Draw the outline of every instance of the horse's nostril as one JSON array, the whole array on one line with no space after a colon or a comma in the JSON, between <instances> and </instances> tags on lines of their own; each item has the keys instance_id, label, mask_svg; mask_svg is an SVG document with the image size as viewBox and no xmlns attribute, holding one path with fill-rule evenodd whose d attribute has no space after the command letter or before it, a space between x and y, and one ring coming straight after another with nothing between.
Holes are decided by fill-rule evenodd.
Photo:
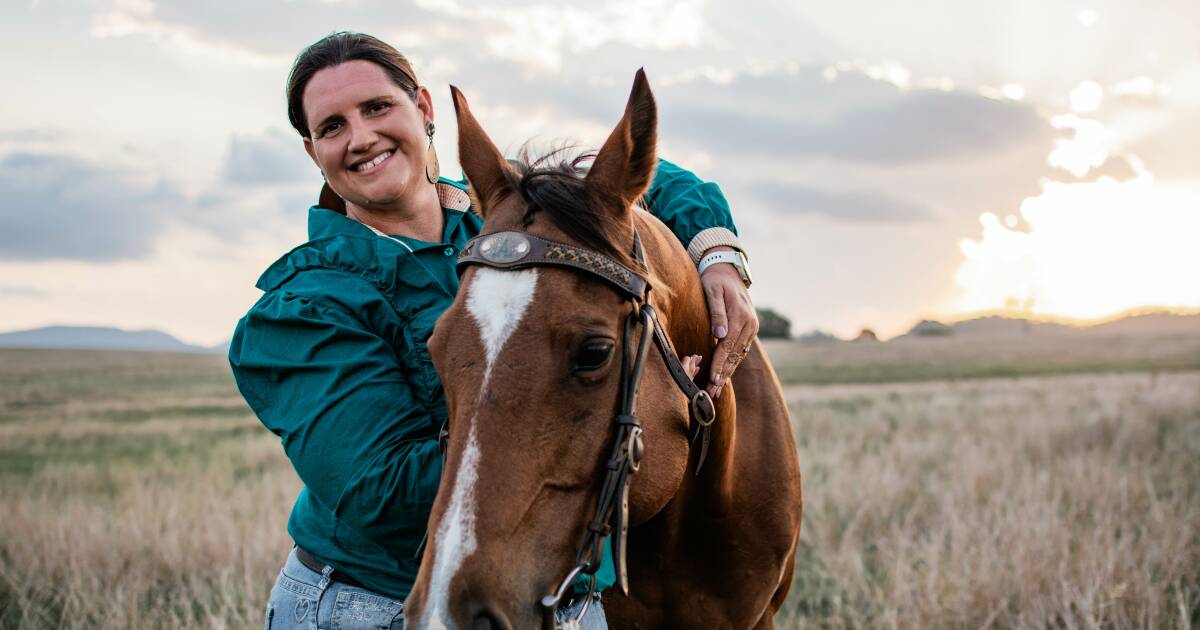
<instances>
[{"instance_id":1,"label":"horse's nostril","mask_svg":"<svg viewBox=\"0 0 1200 630\"><path fill-rule=\"evenodd\" d=\"M475 615L472 626L472 630L510 630L509 624L504 621L502 616L490 609L484 608Z\"/></svg>"}]
</instances>

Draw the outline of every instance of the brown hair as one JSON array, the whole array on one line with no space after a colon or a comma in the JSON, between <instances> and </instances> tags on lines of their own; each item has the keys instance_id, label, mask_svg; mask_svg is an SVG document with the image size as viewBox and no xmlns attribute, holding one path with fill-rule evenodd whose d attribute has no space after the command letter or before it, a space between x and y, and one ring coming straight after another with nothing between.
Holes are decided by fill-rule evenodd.
<instances>
[{"instance_id":1,"label":"brown hair","mask_svg":"<svg viewBox=\"0 0 1200 630\"><path fill-rule=\"evenodd\" d=\"M320 70L354 60L365 60L380 66L393 82L415 100L418 84L414 70L406 57L393 47L377 38L367 34L341 31L328 35L299 52L289 74L287 85L287 110L290 123L304 138L312 137L308 128L303 105L303 92L310 79Z\"/></svg>"}]
</instances>

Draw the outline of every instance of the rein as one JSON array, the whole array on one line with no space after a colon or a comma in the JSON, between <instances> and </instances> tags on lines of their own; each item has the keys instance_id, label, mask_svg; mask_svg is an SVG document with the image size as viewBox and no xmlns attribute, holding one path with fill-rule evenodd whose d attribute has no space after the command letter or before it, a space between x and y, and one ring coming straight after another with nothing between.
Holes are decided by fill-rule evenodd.
<instances>
[{"instance_id":1,"label":"rein","mask_svg":"<svg viewBox=\"0 0 1200 630\"><path fill-rule=\"evenodd\" d=\"M614 561L618 583L624 595L629 593L626 556L628 521L628 499L631 477L639 468L644 453L643 430L636 413L637 390L651 342L656 347L675 383L688 399L692 421L688 428L689 444L700 440L697 475L705 460L710 439L709 428L715 420L715 407L707 392L688 377L649 301L651 286L645 274L631 269L608 255L586 248L548 240L520 231L510 230L481 235L471 239L459 255L456 268L460 276L470 264L502 269L515 269L542 266L567 267L595 277L616 288L634 306L624 325L620 391L620 412L613 418L616 434L605 470L596 507L576 556L576 564L567 574L553 594L542 597L543 630L576 628L590 605L607 538L612 534ZM575 618L561 625L556 619L556 611L571 582L581 573L591 577L584 604ZM633 255L643 270L648 269L640 239L635 231Z\"/></svg>"}]
</instances>

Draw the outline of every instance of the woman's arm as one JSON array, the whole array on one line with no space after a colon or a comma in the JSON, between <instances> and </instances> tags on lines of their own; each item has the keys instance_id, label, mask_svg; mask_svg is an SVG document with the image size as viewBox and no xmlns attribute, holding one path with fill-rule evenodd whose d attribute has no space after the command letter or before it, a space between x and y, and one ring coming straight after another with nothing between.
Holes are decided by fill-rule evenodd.
<instances>
[{"instance_id":1,"label":"woman's arm","mask_svg":"<svg viewBox=\"0 0 1200 630\"><path fill-rule=\"evenodd\" d=\"M703 181L692 172L666 160L659 158L654 180L644 197L646 208L672 230L688 252L694 264L698 264L705 251L715 246L728 246L741 249L737 237L737 231L726 199L716 183Z\"/></svg>"},{"instance_id":2,"label":"woman's arm","mask_svg":"<svg viewBox=\"0 0 1200 630\"><path fill-rule=\"evenodd\" d=\"M436 437L437 427L424 407L416 401L401 371L394 349L353 315L346 307L277 291L266 294L237 326L229 356L237 385L265 426L281 438L286 453L309 492L341 522L385 549L393 557L412 557L420 543L440 479L441 459Z\"/></svg>"},{"instance_id":3,"label":"woman's arm","mask_svg":"<svg viewBox=\"0 0 1200 630\"><path fill-rule=\"evenodd\" d=\"M645 195L646 209L665 223L681 241L696 265L706 253L741 248L728 204L717 184L703 181L689 171L660 158L653 183ZM710 396L717 398L723 386L744 357L758 330L759 324L754 306L737 270L730 264L716 264L707 268L701 278L709 308L713 334L719 341L712 359L708 389Z\"/></svg>"}]
</instances>

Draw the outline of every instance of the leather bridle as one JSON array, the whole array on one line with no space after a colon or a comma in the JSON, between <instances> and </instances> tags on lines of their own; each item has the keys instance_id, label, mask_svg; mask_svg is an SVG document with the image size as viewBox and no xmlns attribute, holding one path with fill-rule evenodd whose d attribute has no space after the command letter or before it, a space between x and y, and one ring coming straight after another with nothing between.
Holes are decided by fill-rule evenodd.
<instances>
[{"instance_id":1,"label":"leather bridle","mask_svg":"<svg viewBox=\"0 0 1200 630\"><path fill-rule=\"evenodd\" d=\"M586 248L544 239L522 231L508 230L478 236L470 240L458 257L457 270L460 276L469 265L482 265L504 270L543 266L567 267L595 277L616 288L634 306L624 325L619 412L614 418L616 434L608 460L595 510L576 555L576 563L554 592L541 600L544 630L576 627L585 614L595 592L596 572L600 567L608 535L613 535L613 556L618 584L625 595L629 592L626 557L629 485L631 476L638 471L644 453L643 430L636 413L636 398L645 358L653 341L674 381L689 401L691 420L688 429L689 443L700 442L696 474L704 463L710 438L709 428L715 420L715 407L707 392L688 377L649 301L651 286L648 279L648 269L640 239L635 231L633 254L642 271L635 271L608 255ZM556 611L571 582L580 574L592 576L584 604L575 618L561 625L556 619Z\"/></svg>"}]
</instances>

